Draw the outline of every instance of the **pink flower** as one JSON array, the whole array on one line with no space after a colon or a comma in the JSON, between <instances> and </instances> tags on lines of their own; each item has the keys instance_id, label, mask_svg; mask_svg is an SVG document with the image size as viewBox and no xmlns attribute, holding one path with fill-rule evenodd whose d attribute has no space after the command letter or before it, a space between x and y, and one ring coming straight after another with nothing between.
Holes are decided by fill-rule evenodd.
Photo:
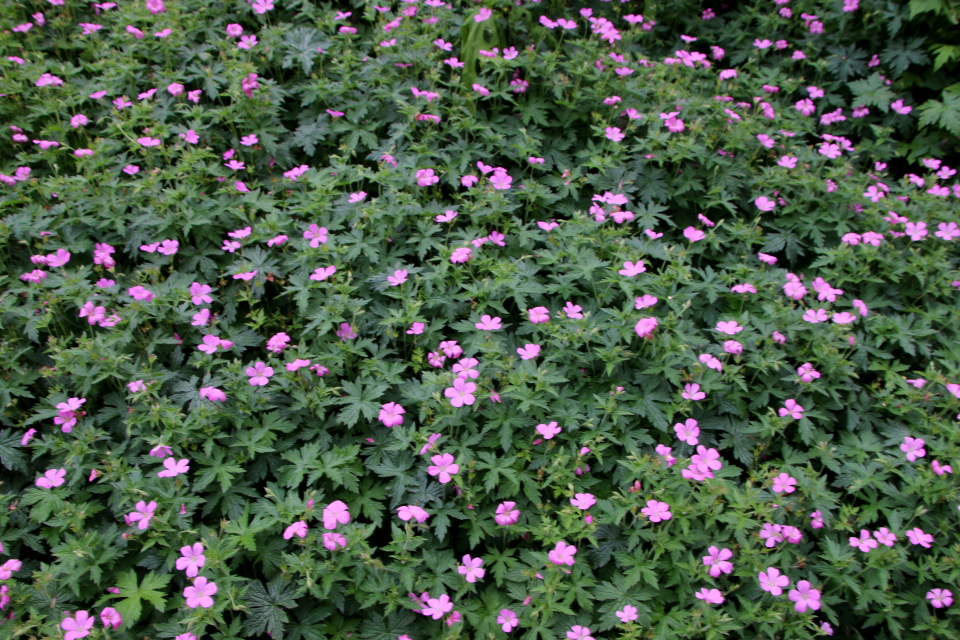
<instances>
[{"instance_id":1,"label":"pink flower","mask_svg":"<svg viewBox=\"0 0 960 640\"><path fill-rule=\"evenodd\" d=\"M198 542L191 545L184 546L180 548L181 557L176 560L176 565L177 570L185 570L187 577L196 577L200 568L205 565L204 547L202 543Z\"/></svg>"},{"instance_id":2,"label":"pink flower","mask_svg":"<svg viewBox=\"0 0 960 640\"><path fill-rule=\"evenodd\" d=\"M740 327L736 321L719 321L716 326L716 330L727 335L734 335L742 331L744 327Z\"/></svg>"},{"instance_id":3,"label":"pink flower","mask_svg":"<svg viewBox=\"0 0 960 640\"><path fill-rule=\"evenodd\" d=\"M712 577L719 577L721 573L728 574L732 572L733 566L729 559L733 557L733 552L729 549L725 548L721 549L715 546L711 546L708 550L708 555L702 558L704 565L710 567L709 572Z\"/></svg>"},{"instance_id":4,"label":"pink flower","mask_svg":"<svg viewBox=\"0 0 960 640\"><path fill-rule=\"evenodd\" d=\"M638 611L637 607L630 605L625 605L622 610L616 611L615 614L619 619L622 624L625 624L638 619Z\"/></svg>"},{"instance_id":5,"label":"pink flower","mask_svg":"<svg viewBox=\"0 0 960 640\"><path fill-rule=\"evenodd\" d=\"M471 257L473 251L468 247L461 247L454 250L450 258L451 263L455 264L467 262Z\"/></svg>"},{"instance_id":6,"label":"pink flower","mask_svg":"<svg viewBox=\"0 0 960 640\"><path fill-rule=\"evenodd\" d=\"M184 589L183 595L186 599L186 605L190 608L194 609L198 607L209 608L213 606L214 602L212 596L217 593L218 588L216 584L207 580L207 578L201 576L195 579L193 585Z\"/></svg>"},{"instance_id":7,"label":"pink flower","mask_svg":"<svg viewBox=\"0 0 960 640\"><path fill-rule=\"evenodd\" d=\"M502 328L502 320L498 317L492 317L488 315L483 315L481 318L481 322L475 323L475 327L480 330L489 331L494 331Z\"/></svg>"},{"instance_id":8,"label":"pink flower","mask_svg":"<svg viewBox=\"0 0 960 640\"><path fill-rule=\"evenodd\" d=\"M535 359L539 355L541 348L539 345L527 343L524 347L517 349L517 353L520 355L522 360L526 360Z\"/></svg>"},{"instance_id":9,"label":"pink flower","mask_svg":"<svg viewBox=\"0 0 960 640\"><path fill-rule=\"evenodd\" d=\"M60 627L66 632L64 636L65 640L76 640L86 637L89 633L95 622L95 618L86 611L81 610L76 612L73 617L67 617L61 621Z\"/></svg>"},{"instance_id":10,"label":"pink flower","mask_svg":"<svg viewBox=\"0 0 960 640\"><path fill-rule=\"evenodd\" d=\"M721 604L724 602L724 598L718 589L711 589L703 588L694 595L699 599L703 600L708 604Z\"/></svg>"},{"instance_id":11,"label":"pink flower","mask_svg":"<svg viewBox=\"0 0 960 640\"><path fill-rule=\"evenodd\" d=\"M805 382L810 382L815 379L819 379L822 375L813 368L812 364L808 362L803 364L797 369L797 373L801 380Z\"/></svg>"},{"instance_id":12,"label":"pink flower","mask_svg":"<svg viewBox=\"0 0 960 640\"><path fill-rule=\"evenodd\" d=\"M548 309L546 307L538 306L528 310L528 316L531 323L536 324L548 322L550 318Z\"/></svg>"},{"instance_id":13,"label":"pink flower","mask_svg":"<svg viewBox=\"0 0 960 640\"><path fill-rule=\"evenodd\" d=\"M349 323L343 322L335 332L335 333L343 342L357 338L358 334Z\"/></svg>"},{"instance_id":14,"label":"pink flower","mask_svg":"<svg viewBox=\"0 0 960 640\"><path fill-rule=\"evenodd\" d=\"M388 276L387 279L389 286L399 286L403 284L407 280L408 272L405 268L394 272L392 276Z\"/></svg>"},{"instance_id":15,"label":"pink flower","mask_svg":"<svg viewBox=\"0 0 960 640\"><path fill-rule=\"evenodd\" d=\"M811 527L815 529L819 529L824 527L823 517L821 512L818 510L811 513L810 516L812 520L811 523Z\"/></svg>"},{"instance_id":16,"label":"pink flower","mask_svg":"<svg viewBox=\"0 0 960 640\"><path fill-rule=\"evenodd\" d=\"M485 7L480 9L478 13L474 17L475 22L479 23L488 20L492 15L492 10Z\"/></svg>"},{"instance_id":17,"label":"pink flower","mask_svg":"<svg viewBox=\"0 0 960 640\"><path fill-rule=\"evenodd\" d=\"M625 135L620 128L616 127L605 127L605 137L611 141L618 142L624 139Z\"/></svg>"},{"instance_id":18,"label":"pink flower","mask_svg":"<svg viewBox=\"0 0 960 640\"><path fill-rule=\"evenodd\" d=\"M172 457L164 459L163 464L165 470L157 473L158 477L175 477L182 473L189 471L189 459L184 459L176 460Z\"/></svg>"},{"instance_id":19,"label":"pink flower","mask_svg":"<svg viewBox=\"0 0 960 640\"><path fill-rule=\"evenodd\" d=\"M518 626L519 622L518 618L513 610L505 609L501 609L496 620L497 624L501 625L502 630L506 633L508 633Z\"/></svg>"},{"instance_id":20,"label":"pink flower","mask_svg":"<svg viewBox=\"0 0 960 640\"><path fill-rule=\"evenodd\" d=\"M656 500L648 500L646 504L647 506L641 509L641 513L649 518L650 521L656 523L671 519L670 506L665 502L660 502Z\"/></svg>"},{"instance_id":21,"label":"pink flower","mask_svg":"<svg viewBox=\"0 0 960 640\"><path fill-rule=\"evenodd\" d=\"M636 264L629 261L623 262L623 268L618 271L619 274L624 276L631 277L638 275L646 271L646 268L642 260L637 260Z\"/></svg>"},{"instance_id":22,"label":"pink flower","mask_svg":"<svg viewBox=\"0 0 960 640\"><path fill-rule=\"evenodd\" d=\"M153 293L149 291L142 286L138 285L128 289L128 293L136 300L145 301L149 302L151 300L155 297Z\"/></svg>"},{"instance_id":23,"label":"pink flower","mask_svg":"<svg viewBox=\"0 0 960 640\"><path fill-rule=\"evenodd\" d=\"M677 435L678 439L687 444L692 446L698 444L698 436L700 432L697 420L690 418L683 423L678 423L674 425L674 429Z\"/></svg>"},{"instance_id":24,"label":"pink flower","mask_svg":"<svg viewBox=\"0 0 960 640\"><path fill-rule=\"evenodd\" d=\"M658 320L654 317L650 317L646 318L642 318L635 324L635 331L639 337L644 338L651 336L658 326Z\"/></svg>"},{"instance_id":25,"label":"pink flower","mask_svg":"<svg viewBox=\"0 0 960 640\"><path fill-rule=\"evenodd\" d=\"M792 419L797 420L801 419L803 413L806 410L793 399L789 399L785 402L785 406L779 409L779 417L785 417L789 415Z\"/></svg>"},{"instance_id":26,"label":"pink flower","mask_svg":"<svg viewBox=\"0 0 960 640\"><path fill-rule=\"evenodd\" d=\"M586 511L596 503L595 497L589 493L576 493L574 497L570 501L573 506L584 511Z\"/></svg>"},{"instance_id":27,"label":"pink flower","mask_svg":"<svg viewBox=\"0 0 960 640\"><path fill-rule=\"evenodd\" d=\"M103 609L100 615L101 620L105 627L117 629L122 625L123 620L119 612L115 609L111 607L108 607Z\"/></svg>"},{"instance_id":28,"label":"pink flower","mask_svg":"<svg viewBox=\"0 0 960 640\"><path fill-rule=\"evenodd\" d=\"M407 334L414 335L421 335L425 327L425 324L421 322L413 322L411 328L406 331Z\"/></svg>"},{"instance_id":29,"label":"pink flower","mask_svg":"<svg viewBox=\"0 0 960 640\"><path fill-rule=\"evenodd\" d=\"M335 266L331 265L325 268L321 267L316 268L309 278L310 280L317 281L322 281L326 279L335 274L337 270Z\"/></svg>"},{"instance_id":30,"label":"pink flower","mask_svg":"<svg viewBox=\"0 0 960 640\"><path fill-rule=\"evenodd\" d=\"M273 368L268 366L265 363L257 361L254 366L248 367L244 372L250 377L249 382L251 386L263 386L269 383L269 378L275 374Z\"/></svg>"},{"instance_id":31,"label":"pink flower","mask_svg":"<svg viewBox=\"0 0 960 640\"><path fill-rule=\"evenodd\" d=\"M859 537L849 537L849 542L850 546L857 548L862 552L866 553L878 546L878 542L872 538L870 532L866 530L861 530Z\"/></svg>"},{"instance_id":32,"label":"pink flower","mask_svg":"<svg viewBox=\"0 0 960 640\"><path fill-rule=\"evenodd\" d=\"M947 464L942 464L938 461L934 460L931 465L934 473L939 476L943 476L945 474L952 473L953 471L951 466Z\"/></svg>"},{"instance_id":33,"label":"pink flower","mask_svg":"<svg viewBox=\"0 0 960 640\"><path fill-rule=\"evenodd\" d=\"M449 483L452 479L452 475L456 475L459 471L459 465L455 463L453 455L446 453L432 456L431 460L434 464L428 467L428 472L430 476L438 477L439 483L444 484Z\"/></svg>"},{"instance_id":34,"label":"pink flower","mask_svg":"<svg viewBox=\"0 0 960 640\"><path fill-rule=\"evenodd\" d=\"M691 226L684 228L683 235L691 242L696 242L701 240L705 237L705 233L701 230L695 228Z\"/></svg>"},{"instance_id":35,"label":"pink flower","mask_svg":"<svg viewBox=\"0 0 960 640\"><path fill-rule=\"evenodd\" d=\"M288 526L285 530L282 536L284 540L289 540L295 535L303 539L306 535L308 531L308 525L303 519Z\"/></svg>"},{"instance_id":36,"label":"pink flower","mask_svg":"<svg viewBox=\"0 0 960 640\"><path fill-rule=\"evenodd\" d=\"M893 546L897 539L896 535L892 533L887 527L882 527L873 534L879 543L889 547Z\"/></svg>"},{"instance_id":37,"label":"pink flower","mask_svg":"<svg viewBox=\"0 0 960 640\"><path fill-rule=\"evenodd\" d=\"M474 393L477 387L475 383L466 380L462 378L458 378L453 382L453 386L444 390L445 397L449 398L452 406L458 408L464 405L473 405L475 401Z\"/></svg>"},{"instance_id":38,"label":"pink flower","mask_svg":"<svg viewBox=\"0 0 960 640\"><path fill-rule=\"evenodd\" d=\"M684 386L684 390L681 395L684 399L688 399L694 401L698 401L703 399L706 397L706 393L700 390L701 388L699 384L695 383L691 383Z\"/></svg>"},{"instance_id":39,"label":"pink flower","mask_svg":"<svg viewBox=\"0 0 960 640\"><path fill-rule=\"evenodd\" d=\"M141 531L147 529L150 521L154 515L158 505L154 500L147 503L144 501L138 501L135 506L135 511L127 515L127 519L131 525L135 522L138 522L138 527Z\"/></svg>"},{"instance_id":40,"label":"pink flower","mask_svg":"<svg viewBox=\"0 0 960 640\"><path fill-rule=\"evenodd\" d=\"M766 572L760 572L758 576L759 582L762 590L767 591L774 596L778 596L783 593L783 589L789 585L789 579L786 575L781 575L778 569L774 568L768 568Z\"/></svg>"},{"instance_id":41,"label":"pink flower","mask_svg":"<svg viewBox=\"0 0 960 640\"><path fill-rule=\"evenodd\" d=\"M423 615L431 617L435 620L441 619L443 615L452 610L453 604L445 593L438 598L427 598L426 602L427 606L420 611Z\"/></svg>"},{"instance_id":42,"label":"pink flower","mask_svg":"<svg viewBox=\"0 0 960 640\"><path fill-rule=\"evenodd\" d=\"M397 426L403 423L403 415L405 411L401 405L391 402L382 405L378 418L386 427L390 427Z\"/></svg>"},{"instance_id":43,"label":"pink flower","mask_svg":"<svg viewBox=\"0 0 960 640\"><path fill-rule=\"evenodd\" d=\"M790 591L788 595L789 599L795 603L794 609L799 613L805 613L808 608L815 611L820 609L821 605L820 600L820 591L816 589L812 589L808 581L802 580L797 583L797 588Z\"/></svg>"},{"instance_id":44,"label":"pink flower","mask_svg":"<svg viewBox=\"0 0 960 640\"><path fill-rule=\"evenodd\" d=\"M205 399L211 402L221 402L226 400L226 394L221 390L214 387L205 387L200 389L199 394L202 399Z\"/></svg>"},{"instance_id":45,"label":"pink flower","mask_svg":"<svg viewBox=\"0 0 960 640\"><path fill-rule=\"evenodd\" d=\"M485 576L485 570L481 566L483 562L481 558L473 558L468 554L462 557L463 565L458 567L458 573L465 577L466 582L470 583L474 583Z\"/></svg>"},{"instance_id":46,"label":"pink flower","mask_svg":"<svg viewBox=\"0 0 960 640\"><path fill-rule=\"evenodd\" d=\"M559 566L572 566L576 563L574 557L577 551L577 548L563 541L559 541L553 550L550 551L548 555L550 562Z\"/></svg>"},{"instance_id":47,"label":"pink flower","mask_svg":"<svg viewBox=\"0 0 960 640\"><path fill-rule=\"evenodd\" d=\"M66 469L62 468L60 469L52 469L45 472L44 475L39 478L35 481L36 486L43 488L55 488L65 483L64 478L66 474Z\"/></svg>"},{"instance_id":48,"label":"pink flower","mask_svg":"<svg viewBox=\"0 0 960 640\"><path fill-rule=\"evenodd\" d=\"M911 462L915 461L918 458L925 457L926 453L924 447L925 443L923 439L917 438L913 438L908 436L904 438L904 443L900 445L900 449L906 454L907 459Z\"/></svg>"},{"instance_id":49,"label":"pink flower","mask_svg":"<svg viewBox=\"0 0 960 640\"><path fill-rule=\"evenodd\" d=\"M75 426L79 418L85 413L80 411L80 407L86 402L86 399L78 398L69 398L66 402L57 404L56 407L59 411L59 415L54 418L55 425L60 426L62 432L67 433L71 432L73 426Z\"/></svg>"},{"instance_id":50,"label":"pink flower","mask_svg":"<svg viewBox=\"0 0 960 640\"><path fill-rule=\"evenodd\" d=\"M421 187L426 187L435 184L439 181L439 176L435 175L434 169L421 169L416 172L417 184Z\"/></svg>"},{"instance_id":51,"label":"pink flower","mask_svg":"<svg viewBox=\"0 0 960 640\"><path fill-rule=\"evenodd\" d=\"M335 529L338 524L346 524L350 522L351 518L348 507L344 502L337 500L326 506L323 511L323 524L324 528L331 530Z\"/></svg>"},{"instance_id":52,"label":"pink flower","mask_svg":"<svg viewBox=\"0 0 960 640\"><path fill-rule=\"evenodd\" d=\"M951 606L953 602L952 592L946 589L941 589L933 589L926 594L926 598L931 601L931 605L937 609Z\"/></svg>"},{"instance_id":53,"label":"pink flower","mask_svg":"<svg viewBox=\"0 0 960 640\"><path fill-rule=\"evenodd\" d=\"M489 180L494 189L501 190L506 190L510 188L513 178L509 175L505 169L499 167L494 171L494 175Z\"/></svg>"},{"instance_id":54,"label":"pink flower","mask_svg":"<svg viewBox=\"0 0 960 640\"><path fill-rule=\"evenodd\" d=\"M786 473L782 473L774 478L772 489L775 493L793 493L797 484L797 481Z\"/></svg>"},{"instance_id":55,"label":"pink flower","mask_svg":"<svg viewBox=\"0 0 960 640\"><path fill-rule=\"evenodd\" d=\"M930 549L934 539L932 535L926 533L921 529L917 527L906 532L907 537L913 545L919 545Z\"/></svg>"},{"instance_id":56,"label":"pink flower","mask_svg":"<svg viewBox=\"0 0 960 640\"><path fill-rule=\"evenodd\" d=\"M594 640L591 635L591 631L589 628L577 625L574 625L566 634L567 640Z\"/></svg>"},{"instance_id":57,"label":"pink flower","mask_svg":"<svg viewBox=\"0 0 960 640\"><path fill-rule=\"evenodd\" d=\"M562 430L556 421L552 421L546 425L542 423L537 425L536 430L544 439L549 440L559 434Z\"/></svg>"},{"instance_id":58,"label":"pink flower","mask_svg":"<svg viewBox=\"0 0 960 640\"><path fill-rule=\"evenodd\" d=\"M775 201L771 200L764 196L759 196L761 197L756 198L754 202L758 209L762 212L768 212L773 210L776 205Z\"/></svg>"},{"instance_id":59,"label":"pink flower","mask_svg":"<svg viewBox=\"0 0 960 640\"><path fill-rule=\"evenodd\" d=\"M322 534L322 538L324 546L327 550L332 551L336 550L338 548L346 548L346 537L337 533L328 532Z\"/></svg>"},{"instance_id":60,"label":"pink flower","mask_svg":"<svg viewBox=\"0 0 960 640\"><path fill-rule=\"evenodd\" d=\"M502 526L510 526L514 524L519 520L520 512L516 507L516 502L508 501L499 504L495 512L495 519L496 523Z\"/></svg>"}]
</instances>

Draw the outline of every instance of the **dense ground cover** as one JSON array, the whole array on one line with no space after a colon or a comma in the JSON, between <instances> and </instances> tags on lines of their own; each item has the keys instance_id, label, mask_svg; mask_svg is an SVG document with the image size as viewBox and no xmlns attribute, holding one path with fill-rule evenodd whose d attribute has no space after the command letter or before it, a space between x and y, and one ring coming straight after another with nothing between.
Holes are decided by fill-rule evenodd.
<instances>
[{"instance_id":1,"label":"dense ground cover","mask_svg":"<svg viewBox=\"0 0 960 640\"><path fill-rule=\"evenodd\" d=\"M2 637L363 639L494 638L960 638L960 593L960 428L960 237L956 165L960 112L953 2L754 2L737 5L617 2L347 3L57 0L1 6L0 336L0 600Z\"/></svg>"}]
</instances>

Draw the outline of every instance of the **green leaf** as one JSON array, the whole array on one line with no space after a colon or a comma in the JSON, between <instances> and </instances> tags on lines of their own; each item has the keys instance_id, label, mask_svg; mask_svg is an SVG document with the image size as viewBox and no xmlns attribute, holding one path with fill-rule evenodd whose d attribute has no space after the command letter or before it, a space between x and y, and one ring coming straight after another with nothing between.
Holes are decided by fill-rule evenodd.
<instances>
[{"instance_id":1,"label":"green leaf","mask_svg":"<svg viewBox=\"0 0 960 640\"><path fill-rule=\"evenodd\" d=\"M926 127L936 125L955 135L960 135L960 94L944 92L942 93L943 101L929 100L919 107L921 113L919 123L921 127Z\"/></svg>"},{"instance_id":2,"label":"green leaf","mask_svg":"<svg viewBox=\"0 0 960 640\"><path fill-rule=\"evenodd\" d=\"M142 601L145 600L154 606L160 612L164 611L165 597L164 590L172 578L171 574L157 574L153 572L149 572L140 584L137 583L137 574L133 568L121 575L116 584L120 592L118 597L123 598L115 607L126 623L131 624L138 620L142 612Z\"/></svg>"},{"instance_id":3,"label":"green leaf","mask_svg":"<svg viewBox=\"0 0 960 640\"><path fill-rule=\"evenodd\" d=\"M266 632L275 640L282 640L284 633L284 624L290 621L285 609L293 609L298 605L295 597L296 585L278 576L268 584L266 589L260 581L251 581L244 598L247 605L247 616L244 626L244 632L253 635L261 635Z\"/></svg>"},{"instance_id":4,"label":"green leaf","mask_svg":"<svg viewBox=\"0 0 960 640\"><path fill-rule=\"evenodd\" d=\"M887 86L884 80L879 73L875 73L865 79L853 81L847 84L854 96L853 104L856 106L875 106L884 112L888 111L890 103L894 100L895 95Z\"/></svg>"}]
</instances>

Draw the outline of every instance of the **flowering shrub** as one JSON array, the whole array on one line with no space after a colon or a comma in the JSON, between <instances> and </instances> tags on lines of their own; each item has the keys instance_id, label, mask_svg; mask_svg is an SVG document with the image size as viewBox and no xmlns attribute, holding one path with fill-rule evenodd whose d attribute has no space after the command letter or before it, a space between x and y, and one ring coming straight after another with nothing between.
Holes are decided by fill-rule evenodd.
<instances>
[{"instance_id":1,"label":"flowering shrub","mask_svg":"<svg viewBox=\"0 0 960 640\"><path fill-rule=\"evenodd\" d=\"M781 637L959 638L960 500L953 474L960 446L960 237L956 159L960 98L947 81L953 50L931 62L926 25L943 11L876 0L750 2L733 10L680 0L669 5L411 1L395 5L157 0L92 3L6 5L0 111L10 139L0 150L2 293L0 597L3 637L363 639Z\"/></svg>"}]
</instances>

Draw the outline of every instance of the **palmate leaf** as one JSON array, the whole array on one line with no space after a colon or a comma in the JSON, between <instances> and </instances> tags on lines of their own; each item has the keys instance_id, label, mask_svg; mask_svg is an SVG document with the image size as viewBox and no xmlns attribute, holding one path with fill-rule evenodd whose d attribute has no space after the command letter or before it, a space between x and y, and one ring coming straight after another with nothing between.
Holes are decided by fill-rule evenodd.
<instances>
[{"instance_id":1,"label":"palmate leaf","mask_svg":"<svg viewBox=\"0 0 960 640\"><path fill-rule=\"evenodd\" d=\"M117 583L121 600L115 607L125 622L129 624L137 621L142 613L142 601L147 601L162 612L164 608L166 588L172 577L170 574L157 574L153 572L149 572L138 585L137 575L134 569L130 569L127 573L121 574Z\"/></svg>"},{"instance_id":2,"label":"palmate leaf","mask_svg":"<svg viewBox=\"0 0 960 640\"><path fill-rule=\"evenodd\" d=\"M887 87L885 82L879 73L875 73L865 79L857 80L849 83L849 87L854 96L853 104L859 106L875 106L885 112L889 109L889 105L895 97L895 93Z\"/></svg>"},{"instance_id":3,"label":"palmate leaf","mask_svg":"<svg viewBox=\"0 0 960 640\"><path fill-rule=\"evenodd\" d=\"M288 69L298 62L306 75L311 73L314 62L314 58L321 54L318 49L328 49L331 45L330 41L324 38L321 32L313 28L305 27L300 27L288 33L284 39L282 47L285 53L282 63L283 69Z\"/></svg>"},{"instance_id":4,"label":"palmate leaf","mask_svg":"<svg viewBox=\"0 0 960 640\"><path fill-rule=\"evenodd\" d=\"M4 430L0 431L0 462L7 470L25 472L27 471L26 456L17 449L20 445L22 435L10 430Z\"/></svg>"},{"instance_id":5,"label":"palmate leaf","mask_svg":"<svg viewBox=\"0 0 960 640\"><path fill-rule=\"evenodd\" d=\"M954 135L960 135L960 93L952 93L944 91L942 95L944 101L929 100L919 107L921 114L919 121L920 127L926 127L934 125L942 128Z\"/></svg>"},{"instance_id":6,"label":"palmate leaf","mask_svg":"<svg viewBox=\"0 0 960 640\"><path fill-rule=\"evenodd\" d=\"M244 599L247 606L247 617L244 624L244 632L253 635L260 635L266 632L275 640L282 640L284 635L284 624L289 621L289 617L285 609L293 609L298 605L295 596L296 586L279 576L269 583L265 588L260 581L251 581Z\"/></svg>"}]
</instances>

